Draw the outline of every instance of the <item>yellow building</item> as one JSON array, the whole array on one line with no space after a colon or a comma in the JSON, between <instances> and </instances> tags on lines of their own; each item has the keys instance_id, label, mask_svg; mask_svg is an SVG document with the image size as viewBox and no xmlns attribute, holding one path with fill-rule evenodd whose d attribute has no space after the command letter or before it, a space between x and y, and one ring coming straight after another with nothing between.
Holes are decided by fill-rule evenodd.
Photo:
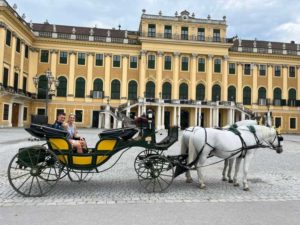
<instances>
[{"instance_id":1,"label":"yellow building","mask_svg":"<svg viewBox=\"0 0 300 225\"><path fill-rule=\"evenodd\" d=\"M28 23L4 0L0 1L0 127L21 126L30 125L31 114L45 114L44 88L47 82L45 72L49 69L55 79L59 80L59 85L51 94L48 111L49 123L53 122L58 112L75 113L79 127L116 127L117 123L108 117L103 118L99 111L110 107L131 116L138 116L150 108L155 111L156 127L160 129L173 125L184 127L196 125L207 126L220 126L255 115L262 116L270 108L276 125L281 127L284 132L296 133L300 131L298 123L300 115L300 45L293 43L285 43L227 38L226 33L227 28L226 17L221 20L212 20L209 15L206 19L200 19L186 11L176 12L174 16L150 15L143 11L138 32L115 29L101 29L94 27L65 26L46 23L42 24ZM34 85L33 77L39 76L38 90Z\"/></svg>"}]
</instances>

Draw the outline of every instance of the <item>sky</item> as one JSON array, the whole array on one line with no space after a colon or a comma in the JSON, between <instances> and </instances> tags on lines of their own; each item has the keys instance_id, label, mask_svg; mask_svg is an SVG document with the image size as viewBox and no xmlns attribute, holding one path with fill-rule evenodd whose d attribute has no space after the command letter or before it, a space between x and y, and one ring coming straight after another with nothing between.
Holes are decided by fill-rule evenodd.
<instances>
[{"instance_id":1,"label":"sky","mask_svg":"<svg viewBox=\"0 0 300 225\"><path fill-rule=\"evenodd\" d=\"M300 44L300 0L7 0L10 5L17 4L17 12L21 15L25 13L27 22L31 20L35 23L42 23L48 20L50 24L53 24L94 27L96 24L98 28L118 28L119 23L122 29L138 31L140 17L144 8L147 14L157 14L161 10L163 15L174 16L176 11L179 13L184 10L194 13L196 18L207 18L208 14L213 19L221 19L226 15L228 27L227 32L227 38L238 34L238 38L251 40L256 39L260 40L290 42L292 40Z\"/></svg>"}]
</instances>

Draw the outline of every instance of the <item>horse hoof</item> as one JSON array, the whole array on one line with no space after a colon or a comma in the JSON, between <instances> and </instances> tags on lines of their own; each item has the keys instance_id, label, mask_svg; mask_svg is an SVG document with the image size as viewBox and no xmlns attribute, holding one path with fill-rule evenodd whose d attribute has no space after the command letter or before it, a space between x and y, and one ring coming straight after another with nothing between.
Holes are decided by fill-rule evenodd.
<instances>
[{"instance_id":1,"label":"horse hoof","mask_svg":"<svg viewBox=\"0 0 300 225\"><path fill-rule=\"evenodd\" d=\"M234 187L239 187L240 186L239 183L234 183L234 185L233 183Z\"/></svg>"},{"instance_id":2,"label":"horse hoof","mask_svg":"<svg viewBox=\"0 0 300 225\"><path fill-rule=\"evenodd\" d=\"M243 188L244 191L249 191L251 190L247 187L248 188Z\"/></svg>"},{"instance_id":3,"label":"horse hoof","mask_svg":"<svg viewBox=\"0 0 300 225\"><path fill-rule=\"evenodd\" d=\"M188 178L187 180L186 178L186 183L192 183L193 181L193 179L192 178Z\"/></svg>"},{"instance_id":4,"label":"horse hoof","mask_svg":"<svg viewBox=\"0 0 300 225\"><path fill-rule=\"evenodd\" d=\"M206 189L206 186L204 185L200 185L200 189Z\"/></svg>"},{"instance_id":5,"label":"horse hoof","mask_svg":"<svg viewBox=\"0 0 300 225\"><path fill-rule=\"evenodd\" d=\"M227 181L227 178L222 178L222 181Z\"/></svg>"},{"instance_id":6,"label":"horse hoof","mask_svg":"<svg viewBox=\"0 0 300 225\"><path fill-rule=\"evenodd\" d=\"M231 179L230 178L228 182L230 183L233 183L233 180Z\"/></svg>"}]
</instances>

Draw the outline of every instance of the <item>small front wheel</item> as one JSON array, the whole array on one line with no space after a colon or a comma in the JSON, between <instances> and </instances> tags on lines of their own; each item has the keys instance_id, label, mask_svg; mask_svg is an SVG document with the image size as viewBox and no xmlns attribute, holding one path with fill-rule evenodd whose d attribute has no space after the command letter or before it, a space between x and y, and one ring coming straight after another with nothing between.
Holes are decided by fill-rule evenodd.
<instances>
[{"instance_id":1,"label":"small front wheel","mask_svg":"<svg viewBox=\"0 0 300 225\"><path fill-rule=\"evenodd\" d=\"M147 157L142 161L139 164L137 170L138 179L142 187L148 192L162 192L166 190L172 183L174 178L174 168L172 162L166 157L162 155L154 155Z\"/></svg>"},{"instance_id":2,"label":"small front wheel","mask_svg":"<svg viewBox=\"0 0 300 225\"><path fill-rule=\"evenodd\" d=\"M20 150L13 158L9 164L8 169L8 176L9 182L15 191L22 195L26 197L39 197L44 195L53 189L60 177L61 170L62 166L57 159L56 155L51 151L41 146L39 147L35 146L34 148L25 148Z\"/></svg>"}]
</instances>

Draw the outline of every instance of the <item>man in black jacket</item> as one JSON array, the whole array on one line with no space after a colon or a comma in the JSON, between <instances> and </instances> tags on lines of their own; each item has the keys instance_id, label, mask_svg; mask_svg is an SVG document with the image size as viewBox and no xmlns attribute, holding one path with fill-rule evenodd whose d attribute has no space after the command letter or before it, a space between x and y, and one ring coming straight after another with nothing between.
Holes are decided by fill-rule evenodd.
<instances>
[{"instance_id":1,"label":"man in black jacket","mask_svg":"<svg viewBox=\"0 0 300 225\"><path fill-rule=\"evenodd\" d=\"M52 126L53 128L61 130L65 130L63 126L64 120L65 122L66 114L63 112L62 112L58 114L57 117L57 118L55 122Z\"/></svg>"}]
</instances>

